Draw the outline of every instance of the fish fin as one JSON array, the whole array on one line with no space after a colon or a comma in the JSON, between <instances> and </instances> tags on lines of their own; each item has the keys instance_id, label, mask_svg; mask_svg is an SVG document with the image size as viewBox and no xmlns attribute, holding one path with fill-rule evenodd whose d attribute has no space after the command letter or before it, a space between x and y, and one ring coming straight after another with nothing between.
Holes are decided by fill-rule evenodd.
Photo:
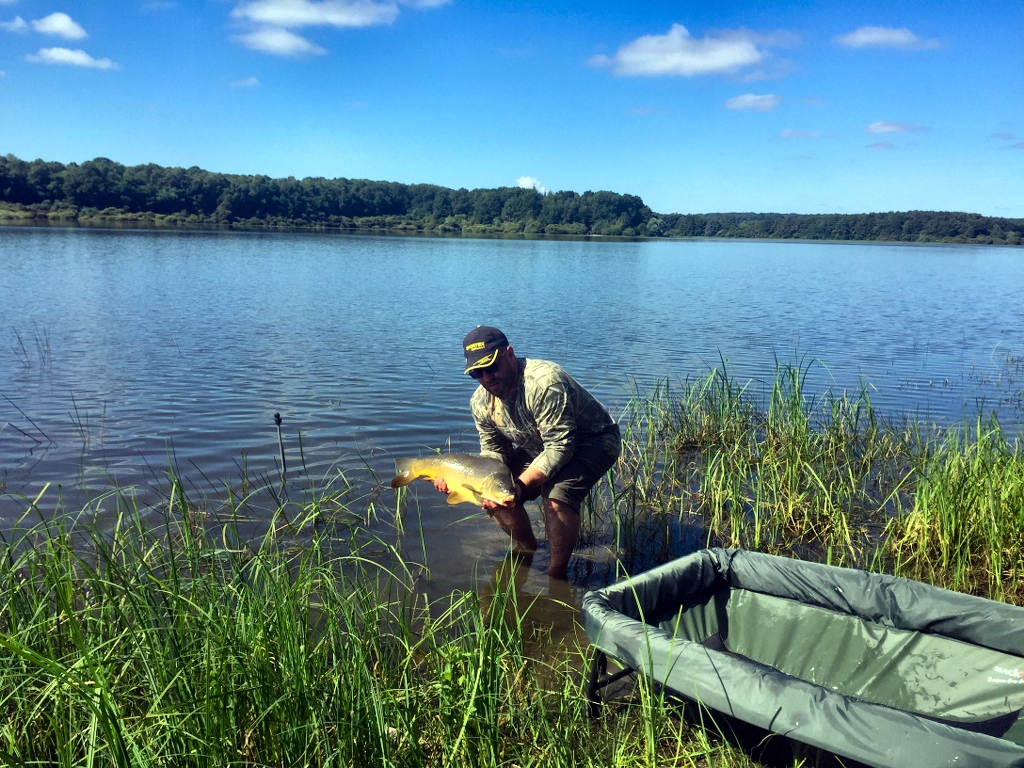
<instances>
[{"instance_id":1,"label":"fish fin","mask_svg":"<svg viewBox=\"0 0 1024 768\"><path fill-rule=\"evenodd\" d=\"M452 505L462 503L471 503L480 506L482 497L472 489L463 486L456 490L452 491L448 494L447 502Z\"/></svg>"}]
</instances>

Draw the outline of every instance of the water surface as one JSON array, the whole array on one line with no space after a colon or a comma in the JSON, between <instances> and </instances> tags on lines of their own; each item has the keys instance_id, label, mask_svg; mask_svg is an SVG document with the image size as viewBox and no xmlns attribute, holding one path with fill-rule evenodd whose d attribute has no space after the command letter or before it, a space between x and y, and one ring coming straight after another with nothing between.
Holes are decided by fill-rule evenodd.
<instances>
[{"instance_id":1,"label":"water surface","mask_svg":"<svg viewBox=\"0 0 1024 768\"><path fill-rule=\"evenodd\" d=\"M273 414L281 412L289 461L296 467L300 431L308 472L364 465L389 477L395 457L436 449L475 450L476 442L467 405L474 383L461 374L461 337L475 324L501 326L520 355L554 359L618 413L636 386L701 375L724 359L739 380L771 381L777 362L821 360L811 371L815 389L856 390L867 380L877 409L894 418L910 412L937 422L955 421L982 409L997 409L1006 424L1020 424L1024 345L1024 250L1012 248L736 241L619 241L481 240L320 234L0 228L0 519L7 524L47 482L59 486L69 506L115 483L145 488L160 482L172 461L194 492L215 495L243 472L275 477L278 446ZM439 497L419 493L425 535L439 571L463 575L477 556L487 572L503 551L503 540L492 522L480 517L456 523L471 507L448 508Z\"/></svg>"}]
</instances>

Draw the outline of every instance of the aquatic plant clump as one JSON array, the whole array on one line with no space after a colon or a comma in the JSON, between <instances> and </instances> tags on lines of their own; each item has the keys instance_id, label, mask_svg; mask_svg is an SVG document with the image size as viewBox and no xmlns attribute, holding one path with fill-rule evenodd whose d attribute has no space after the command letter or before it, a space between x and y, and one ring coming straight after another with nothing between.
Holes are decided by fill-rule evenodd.
<instances>
[{"instance_id":1,"label":"aquatic plant clump","mask_svg":"<svg viewBox=\"0 0 1024 768\"><path fill-rule=\"evenodd\" d=\"M633 399L623 416L624 450L617 470L591 498L585 520L590 539L610 541L620 570L635 573L702 545L744 548L901 575L956 590L1020 604L1024 601L1024 447L991 416L943 429L911 420L886 422L874 411L867 386L853 394L810 396L806 384L809 366L779 366L775 380L761 393L739 384L717 369L672 391L666 382Z\"/></svg>"}]
</instances>

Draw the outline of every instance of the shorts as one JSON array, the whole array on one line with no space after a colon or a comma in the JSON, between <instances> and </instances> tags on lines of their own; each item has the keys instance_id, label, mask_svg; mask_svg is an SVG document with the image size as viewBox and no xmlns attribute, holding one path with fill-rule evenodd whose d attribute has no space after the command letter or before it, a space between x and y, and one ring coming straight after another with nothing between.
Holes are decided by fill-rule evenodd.
<instances>
[{"instance_id":1,"label":"shorts","mask_svg":"<svg viewBox=\"0 0 1024 768\"><path fill-rule=\"evenodd\" d=\"M617 429L614 442L606 437L591 443L579 444L568 462L538 488L533 489L521 501L533 501L539 498L550 498L570 506L578 514L583 501L591 489L598 481L615 463L620 453ZM509 463L509 467L515 477L519 476L523 471L536 457L521 448L515 448ZM610 451L613 443L615 451Z\"/></svg>"}]
</instances>

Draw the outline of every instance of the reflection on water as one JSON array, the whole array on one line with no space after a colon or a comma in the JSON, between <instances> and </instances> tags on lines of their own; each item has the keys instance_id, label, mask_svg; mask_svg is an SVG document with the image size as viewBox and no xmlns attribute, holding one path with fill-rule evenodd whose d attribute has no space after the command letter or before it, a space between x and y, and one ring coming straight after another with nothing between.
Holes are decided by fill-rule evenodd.
<instances>
[{"instance_id":1,"label":"reflection on water","mask_svg":"<svg viewBox=\"0 0 1024 768\"><path fill-rule=\"evenodd\" d=\"M484 615L492 621L501 620L512 626L519 625L528 655L534 658L557 662L590 646L581 623L581 595L578 589L565 581L551 578L532 567L533 556L510 554L498 561L488 582L479 588L479 598ZM496 604L502 615L494 615L493 609Z\"/></svg>"}]
</instances>

